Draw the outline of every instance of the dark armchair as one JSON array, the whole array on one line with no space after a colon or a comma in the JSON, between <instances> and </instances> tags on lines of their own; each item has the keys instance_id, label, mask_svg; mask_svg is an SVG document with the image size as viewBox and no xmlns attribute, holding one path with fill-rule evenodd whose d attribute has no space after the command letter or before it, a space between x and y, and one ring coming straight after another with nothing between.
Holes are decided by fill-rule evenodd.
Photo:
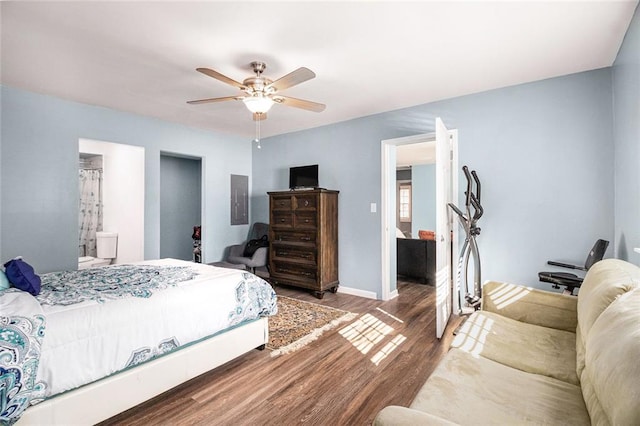
<instances>
[{"instance_id":1,"label":"dark armchair","mask_svg":"<svg viewBox=\"0 0 640 426\"><path fill-rule=\"evenodd\" d=\"M245 256L245 249L249 240L255 239L259 239L265 235L268 235L269 225L264 223L257 222L253 224L247 240L241 244L230 246L229 251L229 255L226 261L232 264L244 264L251 272L255 273L255 268L267 266L268 261L268 247L261 247L256 250L254 254L250 257Z\"/></svg>"}]
</instances>

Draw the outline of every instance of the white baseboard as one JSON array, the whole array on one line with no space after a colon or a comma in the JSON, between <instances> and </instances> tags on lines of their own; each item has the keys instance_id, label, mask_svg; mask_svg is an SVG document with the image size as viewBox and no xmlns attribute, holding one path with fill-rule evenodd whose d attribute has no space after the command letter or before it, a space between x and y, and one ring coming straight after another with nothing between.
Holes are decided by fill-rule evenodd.
<instances>
[{"instance_id":1,"label":"white baseboard","mask_svg":"<svg viewBox=\"0 0 640 426\"><path fill-rule=\"evenodd\" d=\"M358 289L347 287L339 286L338 288L338 292L341 293L372 299L377 300L377 293L369 291Z\"/></svg>"},{"instance_id":2,"label":"white baseboard","mask_svg":"<svg viewBox=\"0 0 640 426\"><path fill-rule=\"evenodd\" d=\"M398 297L399 294L397 289L396 289L391 292L390 292L388 301L389 300L391 300L397 297Z\"/></svg>"}]
</instances>

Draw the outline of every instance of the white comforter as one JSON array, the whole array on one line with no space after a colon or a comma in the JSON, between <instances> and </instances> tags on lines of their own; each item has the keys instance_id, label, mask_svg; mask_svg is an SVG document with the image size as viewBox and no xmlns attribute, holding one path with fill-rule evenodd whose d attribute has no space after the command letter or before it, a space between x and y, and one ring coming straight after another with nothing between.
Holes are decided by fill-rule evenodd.
<instances>
[{"instance_id":1,"label":"white comforter","mask_svg":"<svg viewBox=\"0 0 640 426\"><path fill-rule=\"evenodd\" d=\"M46 383L47 397L81 386L135 365L184 345L212 335L235 325L261 316L274 314L276 309L275 294L269 284L257 277L244 271L220 268L171 259L141 262L146 265L175 266L187 266L194 269L198 275L193 279L154 292L148 297L136 297L118 298L101 302L90 300L68 305L50 305L41 302L46 319L46 331L38 371L38 381Z\"/></svg>"}]
</instances>

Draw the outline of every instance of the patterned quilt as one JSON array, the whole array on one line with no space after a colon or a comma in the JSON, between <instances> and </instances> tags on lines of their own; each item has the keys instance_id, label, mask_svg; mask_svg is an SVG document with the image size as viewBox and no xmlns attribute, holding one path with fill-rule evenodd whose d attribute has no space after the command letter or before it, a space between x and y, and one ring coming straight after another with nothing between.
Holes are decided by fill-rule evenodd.
<instances>
[{"instance_id":1,"label":"patterned quilt","mask_svg":"<svg viewBox=\"0 0 640 426\"><path fill-rule=\"evenodd\" d=\"M242 271L218 268L170 259L118 266L42 274L42 291L36 298L27 293L14 289L0 291L0 424L13 424L27 406L62 392L73 389L176 350L182 346L251 320L275 314L277 310L275 293L269 284L252 274Z\"/></svg>"},{"instance_id":2,"label":"patterned quilt","mask_svg":"<svg viewBox=\"0 0 640 426\"><path fill-rule=\"evenodd\" d=\"M40 306L30 294L16 289L0 290L0 425L11 425L18 419L31 402L41 399L44 395L45 385L36 379L45 329L45 317Z\"/></svg>"}]
</instances>

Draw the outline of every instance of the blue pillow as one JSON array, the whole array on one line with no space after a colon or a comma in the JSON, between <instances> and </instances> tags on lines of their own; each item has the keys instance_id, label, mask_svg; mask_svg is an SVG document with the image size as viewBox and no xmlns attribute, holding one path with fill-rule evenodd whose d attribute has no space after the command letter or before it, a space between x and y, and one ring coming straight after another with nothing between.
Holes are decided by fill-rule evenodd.
<instances>
[{"instance_id":1,"label":"blue pillow","mask_svg":"<svg viewBox=\"0 0 640 426\"><path fill-rule=\"evenodd\" d=\"M0 271L0 290L4 290L10 288L10 283L4 271Z\"/></svg>"},{"instance_id":2,"label":"blue pillow","mask_svg":"<svg viewBox=\"0 0 640 426\"><path fill-rule=\"evenodd\" d=\"M34 271L33 267L28 264L21 259L17 258L10 261L5 264L5 273L10 283L16 288L28 292L34 296L36 296L40 293L41 285L41 279Z\"/></svg>"}]
</instances>

